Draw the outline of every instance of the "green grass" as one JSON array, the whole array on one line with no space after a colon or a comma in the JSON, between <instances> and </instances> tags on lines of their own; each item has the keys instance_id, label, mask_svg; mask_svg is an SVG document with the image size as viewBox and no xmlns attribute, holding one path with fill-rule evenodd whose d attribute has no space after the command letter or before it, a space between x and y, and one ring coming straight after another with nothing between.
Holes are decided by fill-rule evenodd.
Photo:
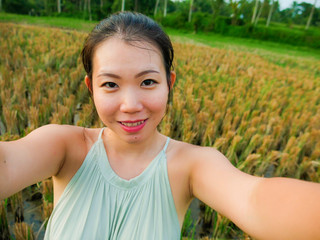
<instances>
[{"instance_id":1,"label":"green grass","mask_svg":"<svg viewBox=\"0 0 320 240\"><path fill-rule=\"evenodd\" d=\"M320 65L320 49L309 48L304 46L294 46L287 44L264 41L253 39L240 38L224 36L217 34L207 33L196 33L198 34L172 29L165 29L173 41L209 46L222 49L227 49L249 53L256 54L273 64L284 67L295 68L312 72L317 76L320 76L320 68L315 66L315 62L319 62L319 67Z\"/></svg>"},{"instance_id":2,"label":"green grass","mask_svg":"<svg viewBox=\"0 0 320 240\"><path fill-rule=\"evenodd\" d=\"M279 55L288 56L310 58L314 58L320 61L320 50L318 49L309 48L304 46L294 46L287 44L264 41L253 39L240 38L224 36L217 34L207 33L199 33L195 34L173 29L167 29L167 33L171 36L173 40L194 43L198 43L218 48L228 49L235 50L248 51L260 54L271 52Z\"/></svg>"},{"instance_id":3,"label":"green grass","mask_svg":"<svg viewBox=\"0 0 320 240\"><path fill-rule=\"evenodd\" d=\"M254 53L259 55L278 65L294 62L293 67L299 67L299 64L296 64L297 60L301 59L305 60L314 61L320 60L320 49L314 49L302 46L294 46L286 44L257 40L223 36L218 34L206 33L199 33L195 34L190 32L167 28L166 31L169 34L173 41L184 42L209 46L217 48L227 49ZM72 29L85 32L90 32L97 23L96 21L91 21L71 18L57 17L37 17L25 15L21 15L4 13L0 13L0 22L12 22L20 24L31 24L49 27L55 27L67 29ZM275 62L274 57L276 53L277 58L284 59L279 62ZM305 68L304 64L301 68Z\"/></svg>"},{"instance_id":4,"label":"green grass","mask_svg":"<svg viewBox=\"0 0 320 240\"><path fill-rule=\"evenodd\" d=\"M70 29L87 32L90 32L93 28L98 22L78 19L73 18L57 17L52 17L40 16L42 17L23 15L4 13L0 13L0 22L12 22L22 24L32 24L49 27L56 27L61 28Z\"/></svg>"}]
</instances>

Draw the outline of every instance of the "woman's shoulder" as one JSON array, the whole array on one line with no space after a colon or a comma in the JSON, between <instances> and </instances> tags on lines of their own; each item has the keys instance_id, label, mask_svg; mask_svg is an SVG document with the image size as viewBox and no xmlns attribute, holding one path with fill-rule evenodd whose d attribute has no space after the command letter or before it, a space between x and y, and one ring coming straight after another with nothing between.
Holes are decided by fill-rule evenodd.
<instances>
[{"instance_id":1,"label":"woman's shoulder","mask_svg":"<svg viewBox=\"0 0 320 240\"><path fill-rule=\"evenodd\" d=\"M202 160L215 158L223 156L218 150L212 147L204 146L200 146L184 142L177 140L171 139L171 143L168 148L168 152L175 156L175 158L180 159L183 161L188 161L192 162L197 161L202 161Z\"/></svg>"},{"instance_id":2,"label":"woman's shoulder","mask_svg":"<svg viewBox=\"0 0 320 240\"><path fill-rule=\"evenodd\" d=\"M101 128L87 128L79 126L67 125L52 124L48 124L41 127L37 129L30 133L31 138L36 138L40 140L45 144L49 144L56 147L56 151L59 145L60 150L66 152L63 154L72 158L81 154L81 157L87 153L93 144L97 141Z\"/></svg>"},{"instance_id":3,"label":"woman's shoulder","mask_svg":"<svg viewBox=\"0 0 320 240\"><path fill-rule=\"evenodd\" d=\"M49 124L41 127L33 131L31 134L36 135L45 136L49 136L55 138L62 138L67 141L72 141L77 140L87 142L93 142L97 140L99 133L101 130L101 128L87 128L79 126L69 125Z\"/></svg>"},{"instance_id":4,"label":"woman's shoulder","mask_svg":"<svg viewBox=\"0 0 320 240\"><path fill-rule=\"evenodd\" d=\"M64 154L65 156L63 161L60 165L60 167L55 176L59 176L61 178L67 176L68 179L70 172L71 176L81 164L83 160L94 143L97 141L101 128L87 128L78 126L68 125L64 125L50 124L40 128L36 130L41 134L46 134L46 136L50 135L53 139L52 144L60 142L59 146L65 152Z\"/></svg>"}]
</instances>

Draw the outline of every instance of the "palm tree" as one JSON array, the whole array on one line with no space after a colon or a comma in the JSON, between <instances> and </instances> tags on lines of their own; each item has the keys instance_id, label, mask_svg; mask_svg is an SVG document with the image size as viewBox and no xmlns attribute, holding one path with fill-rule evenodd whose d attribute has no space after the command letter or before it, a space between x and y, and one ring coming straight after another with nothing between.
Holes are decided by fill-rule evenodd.
<instances>
[{"instance_id":1,"label":"palm tree","mask_svg":"<svg viewBox=\"0 0 320 240\"><path fill-rule=\"evenodd\" d=\"M164 17L166 17L167 13L167 0L164 0Z\"/></svg>"},{"instance_id":2,"label":"palm tree","mask_svg":"<svg viewBox=\"0 0 320 240\"><path fill-rule=\"evenodd\" d=\"M159 0L156 0L156 3L154 12L154 16L156 16L158 8L159 2Z\"/></svg>"},{"instance_id":3,"label":"palm tree","mask_svg":"<svg viewBox=\"0 0 320 240\"><path fill-rule=\"evenodd\" d=\"M194 0L190 0L190 7L189 11L188 22L191 22L192 15L193 1Z\"/></svg>"},{"instance_id":4,"label":"palm tree","mask_svg":"<svg viewBox=\"0 0 320 240\"><path fill-rule=\"evenodd\" d=\"M239 2L238 2L231 0L230 0L230 4L232 11L232 25L237 25L238 15L239 11L238 6L239 6Z\"/></svg>"},{"instance_id":5,"label":"palm tree","mask_svg":"<svg viewBox=\"0 0 320 240\"><path fill-rule=\"evenodd\" d=\"M88 0L88 6L89 16L89 20L92 21L91 8L91 0Z\"/></svg>"},{"instance_id":6,"label":"palm tree","mask_svg":"<svg viewBox=\"0 0 320 240\"><path fill-rule=\"evenodd\" d=\"M122 4L121 9L122 13L125 9L125 0L122 0Z\"/></svg>"},{"instance_id":7,"label":"palm tree","mask_svg":"<svg viewBox=\"0 0 320 240\"><path fill-rule=\"evenodd\" d=\"M313 15L316 3L317 3L317 0L315 0L315 1L311 10L307 23L305 29L307 30L309 28Z\"/></svg>"},{"instance_id":8,"label":"palm tree","mask_svg":"<svg viewBox=\"0 0 320 240\"><path fill-rule=\"evenodd\" d=\"M263 8L263 4L261 4L258 14L256 17L254 24L256 25L257 24L261 14Z\"/></svg>"},{"instance_id":9,"label":"palm tree","mask_svg":"<svg viewBox=\"0 0 320 240\"><path fill-rule=\"evenodd\" d=\"M270 7L267 21L266 26L268 27L269 26L272 15L274 4L274 0L270 0L272 1L271 7Z\"/></svg>"},{"instance_id":10,"label":"palm tree","mask_svg":"<svg viewBox=\"0 0 320 240\"><path fill-rule=\"evenodd\" d=\"M61 0L57 0L57 7L58 13L61 13Z\"/></svg>"},{"instance_id":11,"label":"palm tree","mask_svg":"<svg viewBox=\"0 0 320 240\"><path fill-rule=\"evenodd\" d=\"M135 4L134 11L137 12L138 12L138 0L135 0Z\"/></svg>"},{"instance_id":12,"label":"palm tree","mask_svg":"<svg viewBox=\"0 0 320 240\"><path fill-rule=\"evenodd\" d=\"M253 24L255 22L257 10L258 8L259 0L256 0L256 5L255 3L254 11L251 22Z\"/></svg>"}]
</instances>

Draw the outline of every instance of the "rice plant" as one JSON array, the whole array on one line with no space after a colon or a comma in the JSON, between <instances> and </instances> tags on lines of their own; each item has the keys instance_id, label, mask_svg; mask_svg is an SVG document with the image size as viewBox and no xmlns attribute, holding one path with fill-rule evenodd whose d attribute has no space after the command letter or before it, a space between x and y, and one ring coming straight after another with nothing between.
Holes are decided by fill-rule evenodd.
<instances>
[{"instance_id":1,"label":"rice plant","mask_svg":"<svg viewBox=\"0 0 320 240\"><path fill-rule=\"evenodd\" d=\"M183 43L174 43L176 60L174 64L177 75L177 79L167 113L159 126L161 132L173 138L194 144L216 148L228 157L232 164L244 171L254 175L267 177L284 176L320 182L320 64L319 60L298 59L278 56L270 57L242 51L220 49ZM24 136L37 127L50 123L69 124L88 127L98 127L102 126L95 112L83 80L85 75L79 56L85 37L84 33L32 26L25 26L0 22L0 140L4 141L17 139ZM211 232L209 238L249 238L231 222L208 207L204 207L202 221L208 221ZM6 214L9 208L20 206L21 217L24 210L18 197L12 197L0 206L0 231L7 234L11 230L7 227ZM52 186L51 179L38 184L42 187L44 222L50 215L53 207ZM13 233L32 240L32 227L21 224L14 227ZM191 226L187 215L185 226ZM185 235L191 237L190 232Z\"/></svg>"}]
</instances>

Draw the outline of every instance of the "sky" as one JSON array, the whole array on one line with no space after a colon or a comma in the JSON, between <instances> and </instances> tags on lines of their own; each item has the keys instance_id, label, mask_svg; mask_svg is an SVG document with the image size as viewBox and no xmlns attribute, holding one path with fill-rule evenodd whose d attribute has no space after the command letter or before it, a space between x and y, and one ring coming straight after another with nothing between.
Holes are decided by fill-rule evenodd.
<instances>
[{"instance_id":1,"label":"sky","mask_svg":"<svg viewBox=\"0 0 320 240\"><path fill-rule=\"evenodd\" d=\"M281 10L291 7L293 2L295 1L293 0L279 0L280 8ZM304 2L312 4L314 4L314 0L294 0L298 3ZM317 0L316 7L319 8L320 6L320 0Z\"/></svg>"}]
</instances>

